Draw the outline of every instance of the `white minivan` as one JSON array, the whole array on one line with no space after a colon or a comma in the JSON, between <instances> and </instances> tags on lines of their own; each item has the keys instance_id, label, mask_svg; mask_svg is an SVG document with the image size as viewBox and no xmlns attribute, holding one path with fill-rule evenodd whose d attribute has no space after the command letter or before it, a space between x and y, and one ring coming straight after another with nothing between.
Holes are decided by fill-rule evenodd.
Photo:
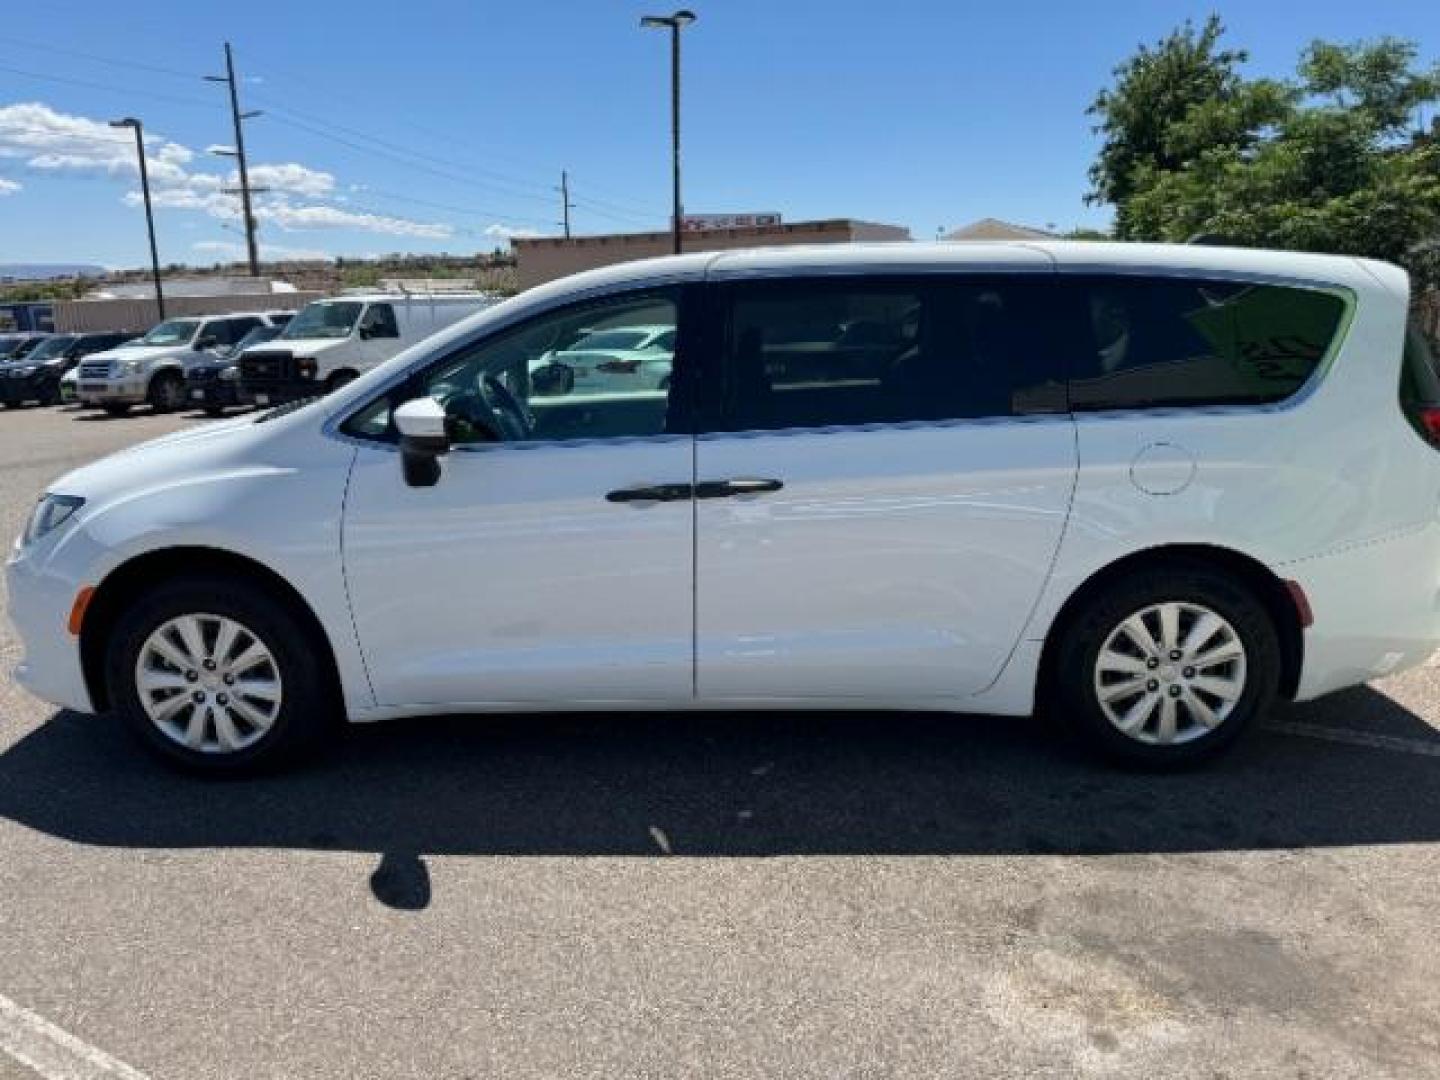
<instances>
[{"instance_id":1,"label":"white minivan","mask_svg":"<svg viewBox=\"0 0 1440 1080\"><path fill-rule=\"evenodd\" d=\"M357 293L311 302L267 345L248 350L239 363L242 397L262 407L331 392L412 345L497 302L493 295L478 293Z\"/></svg>"},{"instance_id":2,"label":"white minivan","mask_svg":"<svg viewBox=\"0 0 1440 1080\"><path fill-rule=\"evenodd\" d=\"M996 244L862 245L694 254L604 268L535 289L465 320L324 398L158 439L61 478L41 500L7 567L11 613L27 649L17 677L37 695L79 712L117 711L154 750L190 768L230 772L281 759L320 740L335 715L360 721L438 713L542 710L905 709L1025 715L1043 701L1102 752L1162 767L1216 754L1279 697L1302 701L1421 663L1440 644L1440 376L1423 337L1407 325L1408 279L1397 267L1353 258L1194 247L1025 242ZM676 332L672 380L663 388L532 393L531 364L586 332L670 325Z\"/></svg>"}]
</instances>

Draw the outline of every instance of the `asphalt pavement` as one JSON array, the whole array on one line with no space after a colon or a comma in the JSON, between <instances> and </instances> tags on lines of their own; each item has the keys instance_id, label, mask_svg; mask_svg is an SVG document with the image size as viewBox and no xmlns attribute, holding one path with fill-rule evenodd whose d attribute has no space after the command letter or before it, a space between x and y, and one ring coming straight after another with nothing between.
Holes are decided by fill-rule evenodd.
<instances>
[{"instance_id":1,"label":"asphalt pavement","mask_svg":"<svg viewBox=\"0 0 1440 1080\"><path fill-rule=\"evenodd\" d=\"M1038 721L890 714L445 718L360 728L307 770L254 781L210 782L174 775L140 753L113 721L59 712L28 697L8 677L20 647L4 624L0 649L0 1077L160 1078L899 1077L1440 1077L1440 665L1278 714L1217 766L1169 778L1117 771L1090 762ZM0 415L0 532L9 542L45 485L72 466L198 419L31 409Z\"/></svg>"}]
</instances>

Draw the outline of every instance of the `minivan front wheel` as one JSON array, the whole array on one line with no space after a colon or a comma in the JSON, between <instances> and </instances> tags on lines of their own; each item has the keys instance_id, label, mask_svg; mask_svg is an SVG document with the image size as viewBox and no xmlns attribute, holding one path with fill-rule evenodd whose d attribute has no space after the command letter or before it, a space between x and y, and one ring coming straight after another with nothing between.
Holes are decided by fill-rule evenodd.
<instances>
[{"instance_id":1,"label":"minivan front wheel","mask_svg":"<svg viewBox=\"0 0 1440 1080\"><path fill-rule=\"evenodd\" d=\"M334 712L329 688L311 660L315 649L304 628L287 607L262 590L197 576L162 585L129 607L116 625L106 662L112 701L127 723L151 750L180 766L211 773L240 773L280 764L317 744Z\"/></svg>"},{"instance_id":2,"label":"minivan front wheel","mask_svg":"<svg viewBox=\"0 0 1440 1080\"><path fill-rule=\"evenodd\" d=\"M1267 611L1244 585L1204 565L1179 565L1144 570L1093 599L1064 630L1057 663L1058 696L1064 717L1091 745L1110 756L1141 765L1160 766L1191 764L1215 755L1231 745L1252 720L1271 706L1279 689L1280 656L1276 630Z\"/></svg>"}]
</instances>

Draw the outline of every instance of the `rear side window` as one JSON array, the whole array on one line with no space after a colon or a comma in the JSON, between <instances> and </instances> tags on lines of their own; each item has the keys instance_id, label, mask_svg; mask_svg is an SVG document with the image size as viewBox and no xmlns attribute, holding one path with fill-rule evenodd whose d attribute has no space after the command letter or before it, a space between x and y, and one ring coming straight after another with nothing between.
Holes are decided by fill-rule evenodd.
<instances>
[{"instance_id":1,"label":"rear side window","mask_svg":"<svg viewBox=\"0 0 1440 1080\"><path fill-rule=\"evenodd\" d=\"M1408 415L1414 416L1419 408L1425 406L1440 406L1440 358L1418 319L1412 315L1407 332L1402 370L1401 399Z\"/></svg>"},{"instance_id":2,"label":"rear side window","mask_svg":"<svg viewBox=\"0 0 1440 1080\"><path fill-rule=\"evenodd\" d=\"M861 425L1005 416L1064 410L1061 366L1047 340L1045 310L1053 295L1046 282L933 276L927 279L808 280L744 283L731 288L725 351L723 403L714 427L730 431Z\"/></svg>"},{"instance_id":3,"label":"rear side window","mask_svg":"<svg viewBox=\"0 0 1440 1080\"><path fill-rule=\"evenodd\" d=\"M1345 300L1333 293L1307 288L1190 279L1117 277L1091 280L1086 287L1090 340L1077 357L1070 384L1070 402L1075 411L1184 406L1255 405L1282 401L1296 393L1314 374L1336 338L1345 316Z\"/></svg>"}]
</instances>

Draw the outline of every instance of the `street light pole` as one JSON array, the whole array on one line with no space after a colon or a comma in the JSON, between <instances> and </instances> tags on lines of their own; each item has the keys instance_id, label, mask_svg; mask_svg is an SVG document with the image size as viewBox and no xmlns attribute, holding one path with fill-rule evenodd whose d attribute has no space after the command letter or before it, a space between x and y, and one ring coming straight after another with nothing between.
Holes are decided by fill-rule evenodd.
<instances>
[{"instance_id":1,"label":"street light pole","mask_svg":"<svg viewBox=\"0 0 1440 1080\"><path fill-rule=\"evenodd\" d=\"M681 30L696 20L696 15L691 11L682 9L669 16L646 16L641 18L641 26L647 28L669 28L671 35L672 184L672 217L673 251L678 255L682 249L682 222L680 120L680 92Z\"/></svg>"},{"instance_id":2,"label":"street light pole","mask_svg":"<svg viewBox=\"0 0 1440 1080\"><path fill-rule=\"evenodd\" d=\"M123 119L109 122L112 128L133 128L136 143L151 258L156 301L159 321L163 321L165 317L165 310L160 267L157 247L145 149L143 139L143 126L140 120L132 117L127 117Z\"/></svg>"}]
</instances>

